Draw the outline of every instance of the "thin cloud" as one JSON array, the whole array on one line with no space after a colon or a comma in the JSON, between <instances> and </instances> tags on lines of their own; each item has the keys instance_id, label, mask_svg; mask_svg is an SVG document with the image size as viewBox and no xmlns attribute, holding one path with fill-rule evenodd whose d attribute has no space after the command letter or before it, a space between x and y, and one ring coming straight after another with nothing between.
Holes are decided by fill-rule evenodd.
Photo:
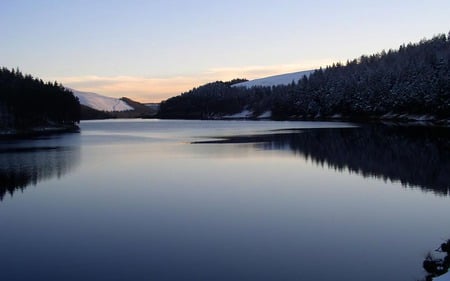
<instances>
[{"instance_id":1,"label":"thin cloud","mask_svg":"<svg viewBox=\"0 0 450 281\"><path fill-rule=\"evenodd\" d=\"M211 74L216 74L227 77L230 76L237 78L255 79L260 78L267 76L275 75L292 72L300 71L304 70L308 70L311 68L306 68L302 65L290 64L288 65L281 65L259 66L233 67L227 68L215 68L211 70Z\"/></svg>"},{"instance_id":2,"label":"thin cloud","mask_svg":"<svg viewBox=\"0 0 450 281\"><path fill-rule=\"evenodd\" d=\"M254 79L274 75L317 68L321 64L313 63L260 66L254 66L219 68L214 68L195 76L178 76L161 78L155 77L121 76L85 76L63 77L53 77L52 80L56 80L68 87L83 91L93 92L114 97L128 97L143 102L157 102L182 93L206 83L220 80L224 81L239 78Z\"/></svg>"}]
</instances>

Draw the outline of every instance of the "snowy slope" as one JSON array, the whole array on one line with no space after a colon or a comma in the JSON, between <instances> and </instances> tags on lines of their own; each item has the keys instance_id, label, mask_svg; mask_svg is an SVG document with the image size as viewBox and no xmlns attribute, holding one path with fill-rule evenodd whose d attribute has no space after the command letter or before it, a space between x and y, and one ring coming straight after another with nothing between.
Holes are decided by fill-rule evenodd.
<instances>
[{"instance_id":1,"label":"snowy slope","mask_svg":"<svg viewBox=\"0 0 450 281\"><path fill-rule=\"evenodd\" d=\"M256 86L266 86L287 85L293 82L293 81L297 82L306 75L307 76L315 70L307 70L309 71L304 71L298 72L279 75L262 78L249 81L235 84L232 86L239 87L245 87L250 88Z\"/></svg>"},{"instance_id":2,"label":"snowy slope","mask_svg":"<svg viewBox=\"0 0 450 281\"><path fill-rule=\"evenodd\" d=\"M447 273L438 277L433 278L433 281L450 281L450 273Z\"/></svg>"},{"instance_id":3,"label":"snowy slope","mask_svg":"<svg viewBox=\"0 0 450 281\"><path fill-rule=\"evenodd\" d=\"M103 96L95 93L85 92L79 91L72 89L68 89L73 92L76 97L78 97L80 104L84 105L97 110L109 112L118 111L122 111L133 110L133 108L123 101L119 99L110 97Z\"/></svg>"}]
</instances>

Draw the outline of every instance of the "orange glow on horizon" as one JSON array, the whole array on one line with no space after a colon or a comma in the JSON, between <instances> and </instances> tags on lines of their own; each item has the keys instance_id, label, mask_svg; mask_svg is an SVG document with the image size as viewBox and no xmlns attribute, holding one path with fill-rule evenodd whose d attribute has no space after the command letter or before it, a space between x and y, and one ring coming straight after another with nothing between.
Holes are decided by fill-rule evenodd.
<instances>
[{"instance_id":1,"label":"orange glow on horizon","mask_svg":"<svg viewBox=\"0 0 450 281\"><path fill-rule=\"evenodd\" d=\"M230 67L226 68L215 68L195 76L178 76L163 78L153 78L130 76L116 76L112 77L92 76L60 77L53 77L49 80L56 80L66 86L81 91L92 92L107 96L119 98L122 97L127 97L139 102L148 103L157 103L207 83L220 80L225 81L231 80L237 78L244 78L249 80L287 73L313 69L330 62L330 60L325 61L303 64L296 64L265 66Z\"/></svg>"}]
</instances>

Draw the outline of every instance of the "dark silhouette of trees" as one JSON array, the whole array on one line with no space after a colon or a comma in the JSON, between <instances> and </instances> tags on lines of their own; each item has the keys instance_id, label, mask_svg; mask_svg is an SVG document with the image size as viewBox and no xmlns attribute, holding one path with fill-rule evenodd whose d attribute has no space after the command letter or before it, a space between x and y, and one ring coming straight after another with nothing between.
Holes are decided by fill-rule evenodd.
<instances>
[{"instance_id":1,"label":"dark silhouette of trees","mask_svg":"<svg viewBox=\"0 0 450 281\"><path fill-rule=\"evenodd\" d=\"M408 115L431 116L436 119L450 119L450 38L443 33L431 39L400 46L398 50L390 50L371 55L364 55L359 58L342 63L336 63L323 69L321 68L291 84L271 87L254 87L249 89L242 87L234 87L231 83L218 81L196 88L163 102L160 108L160 118L215 118L245 110L253 111L255 117L262 112L271 110L273 119L314 119L338 116L350 118L376 118L393 116L397 118Z\"/></svg>"},{"instance_id":2,"label":"dark silhouette of trees","mask_svg":"<svg viewBox=\"0 0 450 281\"><path fill-rule=\"evenodd\" d=\"M241 111L246 104L245 93L244 89L232 87L233 82L227 82L217 81L193 89L176 97L170 99L162 103L160 106L159 116L163 118L174 118L197 119L209 119L214 118L217 113L228 113L233 114ZM237 83L242 81L240 80L234 80Z\"/></svg>"},{"instance_id":3,"label":"dark silhouette of trees","mask_svg":"<svg viewBox=\"0 0 450 281\"><path fill-rule=\"evenodd\" d=\"M75 125L80 119L80 105L78 99L68 90L56 82L44 82L40 79L34 78L30 75L24 75L17 69L10 70L6 68L0 68L0 129L27 129L39 126L64 125Z\"/></svg>"}]
</instances>

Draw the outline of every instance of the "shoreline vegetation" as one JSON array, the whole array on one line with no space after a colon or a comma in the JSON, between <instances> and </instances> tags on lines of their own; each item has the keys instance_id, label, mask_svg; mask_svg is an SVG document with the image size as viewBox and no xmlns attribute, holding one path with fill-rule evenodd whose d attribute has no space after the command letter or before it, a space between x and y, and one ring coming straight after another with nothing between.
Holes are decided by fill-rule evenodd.
<instances>
[{"instance_id":1,"label":"shoreline vegetation","mask_svg":"<svg viewBox=\"0 0 450 281\"><path fill-rule=\"evenodd\" d=\"M357 59L349 60L345 63L337 63L314 71L289 85L242 87L238 85L244 79L236 79L228 82L218 81L195 88L178 96L170 98L162 102L157 117L164 119L258 119L262 117L275 120L365 120L424 121L448 125L450 118L450 35L440 34L428 40L423 40L418 43L403 44L396 50L390 50L371 55L364 55Z\"/></svg>"},{"instance_id":2,"label":"shoreline vegetation","mask_svg":"<svg viewBox=\"0 0 450 281\"><path fill-rule=\"evenodd\" d=\"M353 116L324 116L308 117L290 116L289 118L281 119L274 119L270 117L248 116L243 117L217 116L211 116L207 118L167 118L155 116L141 118L144 119L181 120L235 120L258 121L266 120L277 121L320 121L333 122L331 121L340 122L363 123L377 123L399 125L407 125L411 124L418 125L443 126L450 126L450 118L438 119L432 116L425 115L419 116L420 115L397 114L388 114L381 116L363 116L359 117Z\"/></svg>"},{"instance_id":3,"label":"shoreline vegetation","mask_svg":"<svg viewBox=\"0 0 450 281\"><path fill-rule=\"evenodd\" d=\"M45 82L30 75L24 75L17 69L10 70L6 68L0 68L0 137L21 137L41 135L77 130L80 119L80 103L73 93L58 83Z\"/></svg>"}]
</instances>

